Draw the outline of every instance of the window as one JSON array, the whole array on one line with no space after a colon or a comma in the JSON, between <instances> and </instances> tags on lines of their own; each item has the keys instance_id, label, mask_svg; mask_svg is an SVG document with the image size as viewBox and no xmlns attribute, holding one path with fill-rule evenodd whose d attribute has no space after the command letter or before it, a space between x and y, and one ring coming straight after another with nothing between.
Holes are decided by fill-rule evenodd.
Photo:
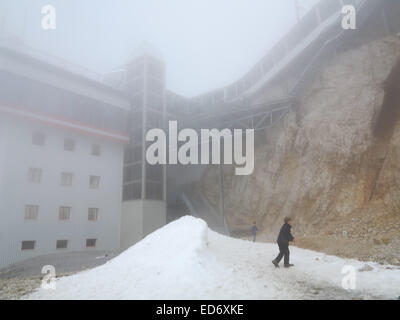
<instances>
[{"instance_id":1,"label":"window","mask_svg":"<svg viewBox=\"0 0 400 320\"><path fill-rule=\"evenodd\" d=\"M100 177L98 176L90 176L89 181L89 187L92 189L98 189L100 185Z\"/></svg>"},{"instance_id":2,"label":"window","mask_svg":"<svg viewBox=\"0 0 400 320\"><path fill-rule=\"evenodd\" d=\"M21 248L21 250L33 250L35 249L35 245L36 241L29 240L31 241L22 241Z\"/></svg>"},{"instance_id":3,"label":"window","mask_svg":"<svg viewBox=\"0 0 400 320\"><path fill-rule=\"evenodd\" d=\"M56 249L66 249L68 246L68 240L57 240L56 245Z\"/></svg>"},{"instance_id":4,"label":"window","mask_svg":"<svg viewBox=\"0 0 400 320\"><path fill-rule=\"evenodd\" d=\"M92 248L96 247L96 245L97 239L87 239L86 242L86 247L88 248Z\"/></svg>"},{"instance_id":5,"label":"window","mask_svg":"<svg viewBox=\"0 0 400 320\"><path fill-rule=\"evenodd\" d=\"M137 162L141 162L142 160L142 153L143 149L141 145L138 146L125 148L127 149L124 150L124 162L125 164Z\"/></svg>"},{"instance_id":6,"label":"window","mask_svg":"<svg viewBox=\"0 0 400 320\"><path fill-rule=\"evenodd\" d=\"M34 145L43 146L45 142L45 137L44 133L40 132L34 132L32 138L32 142Z\"/></svg>"},{"instance_id":7,"label":"window","mask_svg":"<svg viewBox=\"0 0 400 320\"><path fill-rule=\"evenodd\" d=\"M146 176L148 180L151 180L155 182L163 182L163 166L159 164L154 165L146 164Z\"/></svg>"},{"instance_id":8,"label":"window","mask_svg":"<svg viewBox=\"0 0 400 320\"><path fill-rule=\"evenodd\" d=\"M61 185L64 186L72 186L72 184L73 174L68 172L63 172L61 176Z\"/></svg>"},{"instance_id":9,"label":"window","mask_svg":"<svg viewBox=\"0 0 400 320\"><path fill-rule=\"evenodd\" d=\"M88 221L97 221L98 219L98 215L99 209L97 208L89 208L88 213Z\"/></svg>"},{"instance_id":10,"label":"window","mask_svg":"<svg viewBox=\"0 0 400 320\"><path fill-rule=\"evenodd\" d=\"M39 206L37 205L26 205L25 210L25 220L36 220L38 217Z\"/></svg>"},{"instance_id":11,"label":"window","mask_svg":"<svg viewBox=\"0 0 400 320\"><path fill-rule=\"evenodd\" d=\"M92 149L91 154L94 156L100 156L101 154L101 147L98 145L92 145Z\"/></svg>"},{"instance_id":12,"label":"window","mask_svg":"<svg viewBox=\"0 0 400 320\"><path fill-rule=\"evenodd\" d=\"M70 217L71 207L67 207L63 206L59 208L59 220L65 221L70 220Z\"/></svg>"},{"instance_id":13,"label":"window","mask_svg":"<svg viewBox=\"0 0 400 320\"><path fill-rule=\"evenodd\" d=\"M28 177L28 181L34 183L38 184L41 181L42 169L38 168L29 168Z\"/></svg>"},{"instance_id":14,"label":"window","mask_svg":"<svg viewBox=\"0 0 400 320\"><path fill-rule=\"evenodd\" d=\"M69 151L74 151L75 149L75 141L71 139L67 138L64 141L64 150Z\"/></svg>"},{"instance_id":15,"label":"window","mask_svg":"<svg viewBox=\"0 0 400 320\"><path fill-rule=\"evenodd\" d=\"M124 166L123 175L124 182L130 182L141 179L142 175L142 164L138 163L139 164L128 165Z\"/></svg>"},{"instance_id":16,"label":"window","mask_svg":"<svg viewBox=\"0 0 400 320\"><path fill-rule=\"evenodd\" d=\"M140 180L139 182L129 183L124 184L123 189L123 199L124 201L129 200L134 200L141 199L142 193L141 194L142 188L142 186Z\"/></svg>"}]
</instances>

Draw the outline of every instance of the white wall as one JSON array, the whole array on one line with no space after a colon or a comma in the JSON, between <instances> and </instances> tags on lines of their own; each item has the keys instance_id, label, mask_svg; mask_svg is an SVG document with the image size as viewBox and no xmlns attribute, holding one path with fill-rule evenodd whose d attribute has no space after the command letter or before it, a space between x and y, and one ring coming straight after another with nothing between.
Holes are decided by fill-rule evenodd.
<instances>
[{"instance_id":1,"label":"white wall","mask_svg":"<svg viewBox=\"0 0 400 320\"><path fill-rule=\"evenodd\" d=\"M3 133L0 139L0 223L0 267L29 257L62 251L56 249L56 240L69 240L67 251L94 250L85 248L87 238L97 238L96 250L112 250L119 249L120 239L123 145L112 141L96 137L17 118L6 118L1 114L0 133L5 131L4 123L8 123L8 137L5 146ZM24 220L25 204L34 204L40 206L38 219L32 221ZM39 185L28 181L28 167L42 168L42 179ZM59 206L72 206L71 220L66 222L58 220ZM37 130L44 132L46 136L44 147L32 145L32 133ZM61 186L61 175L64 171L74 173L72 188ZM101 177L100 189L94 190L89 188L89 175L97 175ZM21 240L36 240L36 248L32 251L21 251ZM95 222L88 221L88 207L99 208L99 219ZM75 151L69 152L64 150L64 137L75 139ZM91 156L91 144L101 145L101 157Z\"/></svg>"}]
</instances>

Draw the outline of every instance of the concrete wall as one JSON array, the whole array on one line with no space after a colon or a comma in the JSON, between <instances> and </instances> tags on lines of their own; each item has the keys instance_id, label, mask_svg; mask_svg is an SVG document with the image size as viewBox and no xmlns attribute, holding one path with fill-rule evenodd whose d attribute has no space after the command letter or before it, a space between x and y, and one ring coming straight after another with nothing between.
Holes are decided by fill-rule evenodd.
<instances>
[{"instance_id":1,"label":"concrete wall","mask_svg":"<svg viewBox=\"0 0 400 320\"><path fill-rule=\"evenodd\" d=\"M142 200L133 200L131 201L126 201L122 202L121 228L121 232L120 245L121 249L126 249L135 243L141 240L143 235L143 204Z\"/></svg>"},{"instance_id":2,"label":"concrete wall","mask_svg":"<svg viewBox=\"0 0 400 320\"><path fill-rule=\"evenodd\" d=\"M123 145L119 143L69 130L61 129L35 122L1 115L0 129L2 133L8 131L8 136L1 135L0 144L0 220L0 267L30 257L57 252L56 240L69 240L68 249L60 249L66 251L94 250L86 248L86 238L97 238L96 250L119 250L120 238ZM40 205L38 220L24 220L26 204ZM28 181L28 167L42 168L42 179L38 185ZM72 208L70 221L58 221L59 206L68 206ZM32 145L32 133L39 130L45 134L45 146ZM71 187L61 186L61 172L73 172L73 182ZM89 189L89 175L101 176L99 189ZM35 250L21 251L22 240L36 240ZM99 208L99 219L94 222L88 221L88 211L90 207ZM75 151L64 151L64 140L67 136L75 141ZM101 145L101 153L99 157L91 155L91 144Z\"/></svg>"},{"instance_id":3,"label":"concrete wall","mask_svg":"<svg viewBox=\"0 0 400 320\"><path fill-rule=\"evenodd\" d=\"M143 204L143 210L144 214L143 223L143 235L144 237L149 234L165 225L166 223L166 205L165 201L151 200L145 200Z\"/></svg>"},{"instance_id":4,"label":"concrete wall","mask_svg":"<svg viewBox=\"0 0 400 320\"><path fill-rule=\"evenodd\" d=\"M121 249L126 249L142 239L149 234L166 224L166 205L165 201L151 200L134 200L130 201L124 201L122 204L121 233Z\"/></svg>"}]
</instances>

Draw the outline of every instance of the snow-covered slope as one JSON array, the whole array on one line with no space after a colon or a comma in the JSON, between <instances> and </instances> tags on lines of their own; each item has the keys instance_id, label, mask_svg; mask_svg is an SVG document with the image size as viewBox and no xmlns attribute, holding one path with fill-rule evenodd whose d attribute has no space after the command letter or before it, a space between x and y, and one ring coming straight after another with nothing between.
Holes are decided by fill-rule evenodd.
<instances>
[{"instance_id":1,"label":"snow-covered slope","mask_svg":"<svg viewBox=\"0 0 400 320\"><path fill-rule=\"evenodd\" d=\"M296 299L331 298L336 299L363 298L397 298L400 294L400 268L371 264L373 271L362 272L356 271L356 290L347 291L341 288L343 266L352 265L358 270L365 264L355 260L346 260L303 249L292 247L291 252L291 260L296 266L290 269L275 269L270 262L277 253L276 244L257 243L229 238L209 230L205 222L199 219L187 216L180 219L151 234L144 239L104 265L75 275L58 279L56 289L41 289L24 298L31 299Z\"/></svg>"}]
</instances>

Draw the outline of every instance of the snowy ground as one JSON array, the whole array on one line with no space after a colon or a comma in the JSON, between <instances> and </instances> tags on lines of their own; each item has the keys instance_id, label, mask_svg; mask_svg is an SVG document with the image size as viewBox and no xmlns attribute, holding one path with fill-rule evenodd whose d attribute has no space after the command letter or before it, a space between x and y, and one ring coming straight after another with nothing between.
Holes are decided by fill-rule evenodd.
<instances>
[{"instance_id":1,"label":"snowy ground","mask_svg":"<svg viewBox=\"0 0 400 320\"><path fill-rule=\"evenodd\" d=\"M358 270L365 266L364 262L325 255L317 252L291 247L291 262L295 264L295 268L287 269L281 268L275 269L271 262L277 253L276 244L257 243L225 237L208 229L204 221L190 217L184 217L151 234L141 241L102 266L70 276L57 279L56 289L39 289L24 299L365 299L372 298L397 299L400 295L400 268L368 263L374 270L362 272ZM345 265L354 266L356 290L343 290L341 281L346 275L341 273Z\"/></svg>"},{"instance_id":2,"label":"snowy ground","mask_svg":"<svg viewBox=\"0 0 400 320\"><path fill-rule=\"evenodd\" d=\"M0 300L11 300L18 299L22 296L28 294L36 289L41 284L43 275L42 270L43 266L48 265L54 266L57 277L61 277L74 274L78 272L96 267L105 263L120 253L113 251L82 251L80 252L63 252L35 257L18 262L0 270Z\"/></svg>"}]
</instances>

